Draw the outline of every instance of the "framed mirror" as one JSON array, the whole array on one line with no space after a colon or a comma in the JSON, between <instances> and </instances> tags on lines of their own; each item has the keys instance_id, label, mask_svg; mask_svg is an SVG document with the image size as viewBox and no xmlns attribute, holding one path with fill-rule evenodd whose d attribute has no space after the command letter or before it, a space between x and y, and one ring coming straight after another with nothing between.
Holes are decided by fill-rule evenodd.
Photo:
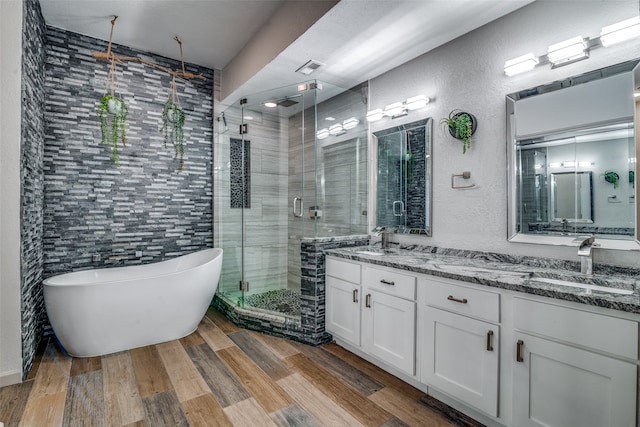
<instances>
[{"instance_id":1,"label":"framed mirror","mask_svg":"<svg viewBox=\"0 0 640 427\"><path fill-rule=\"evenodd\" d=\"M509 201L509 240L517 242L564 245L571 245L576 235L593 235L603 248L640 250L639 233L637 225L637 189L635 185L636 160L639 147L635 131L636 107L640 68L638 59L545 85L524 90L507 96L508 179Z\"/></svg>"},{"instance_id":2,"label":"framed mirror","mask_svg":"<svg viewBox=\"0 0 640 427\"><path fill-rule=\"evenodd\" d=\"M372 133L375 156L375 192L375 227L385 227L388 231L397 233L431 235L431 145L432 119L429 118L397 126Z\"/></svg>"}]
</instances>

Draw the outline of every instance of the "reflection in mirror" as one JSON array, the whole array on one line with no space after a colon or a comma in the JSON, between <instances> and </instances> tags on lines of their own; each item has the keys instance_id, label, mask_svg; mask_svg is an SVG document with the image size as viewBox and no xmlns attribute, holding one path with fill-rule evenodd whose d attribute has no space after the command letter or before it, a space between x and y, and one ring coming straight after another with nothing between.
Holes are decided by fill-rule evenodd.
<instances>
[{"instance_id":1,"label":"reflection in mirror","mask_svg":"<svg viewBox=\"0 0 640 427\"><path fill-rule=\"evenodd\" d=\"M431 235L431 132L432 122L430 118L383 130L374 133L374 142L377 146L376 155L377 160L376 193L376 226L383 227L392 232Z\"/></svg>"},{"instance_id":2,"label":"reflection in mirror","mask_svg":"<svg viewBox=\"0 0 640 427\"><path fill-rule=\"evenodd\" d=\"M565 225L569 222L593 223L592 190L592 172L560 172L551 174L551 196L553 217L553 221L557 221Z\"/></svg>"},{"instance_id":3,"label":"reflection in mirror","mask_svg":"<svg viewBox=\"0 0 640 427\"><path fill-rule=\"evenodd\" d=\"M635 106L634 93L638 59L547 85L518 92L507 97L507 121L509 144L509 214L510 240L522 242L571 245L574 235L594 235L605 247L640 249L637 243L635 170L636 166L636 149L634 127Z\"/></svg>"}]
</instances>

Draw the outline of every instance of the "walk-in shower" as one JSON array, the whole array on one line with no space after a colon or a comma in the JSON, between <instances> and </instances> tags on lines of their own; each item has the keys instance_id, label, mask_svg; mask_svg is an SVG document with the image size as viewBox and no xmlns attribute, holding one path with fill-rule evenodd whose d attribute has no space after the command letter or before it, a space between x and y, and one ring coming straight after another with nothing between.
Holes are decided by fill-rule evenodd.
<instances>
[{"instance_id":1,"label":"walk-in shower","mask_svg":"<svg viewBox=\"0 0 640 427\"><path fill-rule=\"evenodd\" d=\"M366 243L367 223L367 165L366 86L345 90L323 82L311 81L243 97L218 116L216 141L214 149L214 246L224 248L225 255L216 304L232 318L245 326L285 335L305 341L313 334L317 342L323 330L324 302L324 259L321 252L323 248Z\"/></svg>"}]
</instances>

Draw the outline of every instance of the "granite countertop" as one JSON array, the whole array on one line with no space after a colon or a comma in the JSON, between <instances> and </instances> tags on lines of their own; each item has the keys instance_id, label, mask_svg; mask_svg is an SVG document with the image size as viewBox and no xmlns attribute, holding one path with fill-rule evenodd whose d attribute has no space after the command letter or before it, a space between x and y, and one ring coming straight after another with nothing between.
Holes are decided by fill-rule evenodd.
<instances>
[{"instance_id":1,"label":"granite countertop","mask_svg":"<svg viewBox=\"0 0 640 427\"><path fill-rule=\"evenodd\" d=\"M347 259L419 273L459 280L476 284L570 301L633 313L640 313L640 269L594 264L594 275L588 276L580 273L580 262L540 258L512 256L503 254L469 251L414 245L382 250L379 246L364 246L325 250L325 254ZM562 285L558 281L577 283L591 288Z\"/></svg>"}]
</instances>

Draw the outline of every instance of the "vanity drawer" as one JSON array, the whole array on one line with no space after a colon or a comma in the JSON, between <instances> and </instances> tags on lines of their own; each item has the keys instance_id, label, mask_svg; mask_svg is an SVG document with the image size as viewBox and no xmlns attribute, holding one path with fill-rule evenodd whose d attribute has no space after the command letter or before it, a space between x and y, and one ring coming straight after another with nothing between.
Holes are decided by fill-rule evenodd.
<instances>
[{"instance_id":1,"label":"vanity drawer","mask_svg":"<svg viewBox=\"0 0 640 427\"><path fill-rule=\"evenodd\" d=\"M454 312L498 323L500 322L500 294L495 292L487 291L462 285L457 281L441 278L424 278L419 281L419 285L422 304L445 309Z\"/></svg>"},{"instance_id":2,"label":"vanity drawer","mask_svg":"<svg viewBox=\"0 0 640 427\"><path fill-rule=\"evenodd\" d=\"M359 264L328 257L326 259L326 273L327 275L353 283L360 284L361 274L361 268Z\"/></svg>"},{"instance_id":3,"label":"vanity drawer","mask_svg":"<svg viewBox=\"0 0 640 427\"><path fill-rule=\"evenodd\" d=\"M613 354L634 359L638 359L638 323L633 321L551 304L516 297L513 301L514 319L514 328L519 331L531 333L566 342L572 344L587 347Z\"/></svg>"},{"instance_id":4,"label":"vanity drawer","mask_svg":"<svg viewBox=\"0 0 640 427\"><path fill-rule=\"evenodd\" d=\"M365 265L363 268L363 285L370 289L376 290L389 295L397 296L404 299L415 300L415 293L416 277L406 274L400 273L394 270L378 268Z\"/></svg>"}]
</instances>

